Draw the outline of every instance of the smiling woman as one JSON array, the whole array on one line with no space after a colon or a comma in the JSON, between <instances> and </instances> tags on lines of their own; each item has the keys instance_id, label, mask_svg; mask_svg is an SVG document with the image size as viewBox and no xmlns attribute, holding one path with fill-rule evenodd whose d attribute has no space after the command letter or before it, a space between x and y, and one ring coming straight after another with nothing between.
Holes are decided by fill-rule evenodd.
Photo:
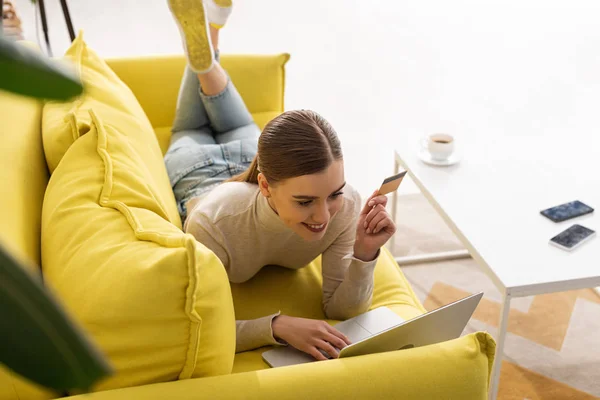
<instances>
[{"instance_id":1,"label":"smiling woman","mask_svg":"<svg viewBox=\"0 0 600 400\"><path fill-rule=\"evenodd\" d=\"M218 30L213 23L223 26L225 12L211 13L223 6L215 0L170 0L171 8L180 27L188 54L188 65L182 82L170 146L164 158L185 230L215 253L224 265L231 283L248 281L268 264L293 269L300 269L322 255L322 302L325 315L331 319L345 319L367 311L372 301L374 269L380 249L395 232L395 226L385 208L387 198L374 193L361 212L359 195L345 180L341 146L334 128L316 112L306 110L288 111L270 121L261 134L235 87L219 64L218 49ZM334 357L350 340L324 321L285 316L277 313L252 320L237 321L236 351L244 351L267 345L291 345L319 359L325 359L324 352Z\"/></svg>"},{"instance_id":2,"label":"smiling woman","mask_svg":"<svg viewBox=\"0 0 600 400\"><path fill-rule=\"evenodd\" d=\"M208 170L222 162L213 159L189 173L197 182L181 190L178 182L173 182L176 194L188 198L184 193L197 193L185 206L189 212L183 228L216 254L224 264L231 282L246 282L268 264L294 269L300 269L322 254L323 286L323 307L326 315L333 319L345 319L367 311L371 303L374 269L379 249L395 231L395 226L385 210L386 197L373 194L361 212L359 196L353 188L345 183L343 161L339 142L333 128L314 111L287 111L267 124L258 141L258 150L248 170L209 190L201 189ZM237 352L268 345L289 344L320 359L325 359L319 349L334 357L349 342L347 338L325 322L275 314L249 321L237 321ZM190 160L202 159L205 146L190 151ZM171 158L183 153L169 151L167 165L176 165ZM240 146L240 140L225 145Z\"/></svg>"}]
</instances>

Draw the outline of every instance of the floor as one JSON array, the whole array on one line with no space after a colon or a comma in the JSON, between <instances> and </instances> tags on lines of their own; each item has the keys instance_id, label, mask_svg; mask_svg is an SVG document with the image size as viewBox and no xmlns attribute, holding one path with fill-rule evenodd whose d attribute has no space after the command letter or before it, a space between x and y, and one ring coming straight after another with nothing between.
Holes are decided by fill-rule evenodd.
<instances>
[{"instance_id":1,"label":"floor","mask_svg":"<svg viewBox=\"0 0 600 400\"><path fill-rule=\"evenodd\" d=\"M394 120L398 114L393 102L396 96L394 66L397 57L390 57L393 47L393 35L387 34L396 24L395 17L400 11L393 2L379 1L306 0L300 1L260 0L236 0L235 9L221 37L221 51L227 53L266 53L289 52L292 56L287 68L286 109L309 108L316 110L330 121L340 136L344 150L347 180L364 196L368 196L393 170L393 160ZM112 0L94 1L86 0L68 1L75 30L84 30L86 41L103 56L108 57L182 53L178 31L169 13L166 0ZM58 0L45 0L52 48L54 55L61 55L69 45L69 38ZM15 0L22 20L26 39L44 44L40 23L36 32L36 10L30 0ZM414 193L419 190L407 179L403 184L400 193Z\"/></svg>"}]
</instances>

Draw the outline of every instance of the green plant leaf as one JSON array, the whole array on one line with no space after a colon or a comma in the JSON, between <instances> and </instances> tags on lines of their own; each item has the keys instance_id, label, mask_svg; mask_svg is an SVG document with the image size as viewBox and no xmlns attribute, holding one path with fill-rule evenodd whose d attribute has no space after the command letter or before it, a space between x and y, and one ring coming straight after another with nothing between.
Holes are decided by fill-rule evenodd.
<instances>
[{"instance_id":1,"label":"green plant leaf","mask_svg":"<svg viewBox=\"0 0 600 400\"><path fill-rule=\"evenodd\" d=\"M83 89L82 85L75 73L63 67L57 62L46 57L38 52L0 36L0 89L36 98L56 100L67 100L82 93Z\"/></svg>"},{"instance_id":2,"label":"green plant leaf","mask_svg":"<svg viewBox=\"0 0 600 400\"><path fill-rule=\"evenodd\" d=\"M97 380L110 374L111 369L106 360L86 338L82 332L70 319L50 293L41 283L39 277L29 273L0 245L0 362L19 374L41 385L60 391L78 389L87 390Z\"/></svg>"}]
</instances>

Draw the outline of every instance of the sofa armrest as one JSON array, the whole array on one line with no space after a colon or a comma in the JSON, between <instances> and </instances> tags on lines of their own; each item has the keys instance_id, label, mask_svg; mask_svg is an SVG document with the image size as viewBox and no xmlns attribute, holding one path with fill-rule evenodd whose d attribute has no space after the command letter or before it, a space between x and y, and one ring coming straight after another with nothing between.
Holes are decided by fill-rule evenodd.
<instances>
[{"instance_id":1,"label":"sofa armrest","mask_svg":"<svg viewBox=\"0 0 600 400\"><path fill-rule=\"evenodd\" d=\"M488 385L495 352L495 342L488 333L478 332L454 340L420 348L321 362L206 378L186 380L96 393L71 399L76 400L127 400L136 398L151 399L213 399L217 398L272 399L282 400L303 398L318 399L322 398L346 400L355 398L454 399L487 399Z\"/></svg>"}]
</instances>

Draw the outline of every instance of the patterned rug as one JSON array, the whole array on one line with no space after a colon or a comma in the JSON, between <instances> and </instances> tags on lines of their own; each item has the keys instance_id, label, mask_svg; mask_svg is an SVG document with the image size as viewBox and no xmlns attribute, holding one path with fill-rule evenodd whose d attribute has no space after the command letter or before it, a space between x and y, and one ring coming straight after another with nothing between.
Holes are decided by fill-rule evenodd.
<instances>
[{"instance_id":1,"label":"patterned rug","mask_svg":"<svg viewBox=\"0 0 600 400\"><path fill-rule=\"evenodd\" d=\"M572 291L512 299L505 347L498 399L504 400L543 399L600 399L600 295L592 289ZM433 309L479 291L484 291L485 295L464 333L482 330L487 331L496 337L501 309L502 297L492 282L478 267L472 259L403 266L404 272L418 296L428 310ZM409 255L462 249L460 243L436 212L420 193L399 196L396 245L392 252L397 256Z\"/></svg>"}]
</instances>

